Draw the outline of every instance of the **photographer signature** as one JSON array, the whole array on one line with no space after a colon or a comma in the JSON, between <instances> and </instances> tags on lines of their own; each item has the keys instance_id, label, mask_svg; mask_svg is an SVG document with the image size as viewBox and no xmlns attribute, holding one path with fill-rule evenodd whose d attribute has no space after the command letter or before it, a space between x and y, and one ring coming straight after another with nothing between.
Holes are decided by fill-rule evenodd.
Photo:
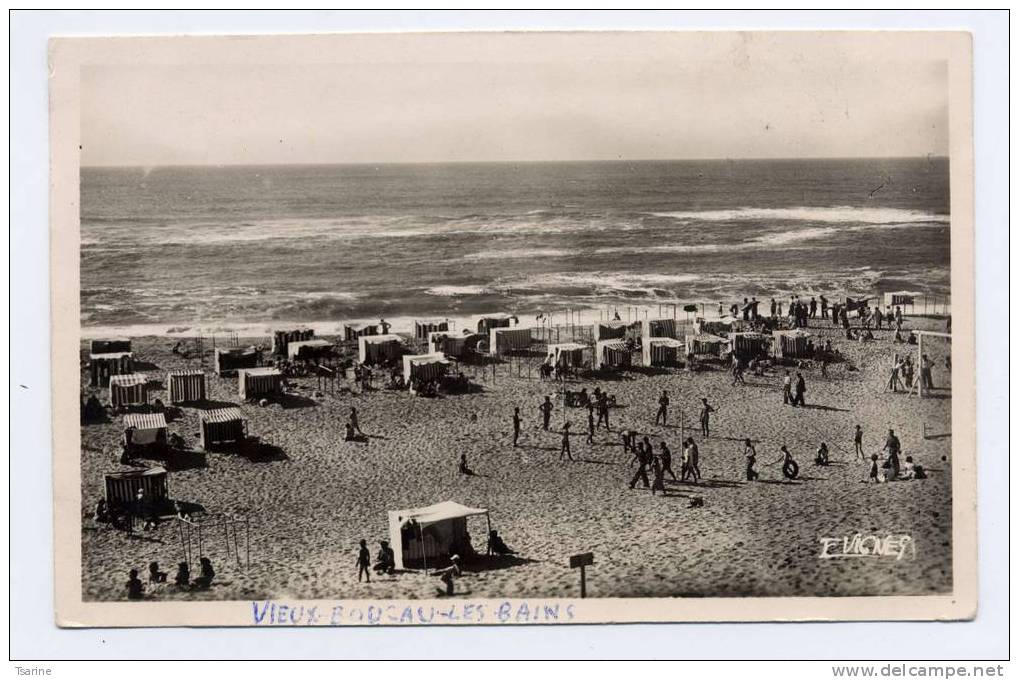
<instances>
[{"instance_id":1,"label":"photographer signature","mask_svg":"<svg viewBox=\"0 0 1019 680\"><path fill-rule=\"evenodd\" d=\"M869 557L875 558L888 557L900 560L909 555L915 559L916 551L914 540L907 534L866 535L858 532L841 538L825 537L820 538L821 548L819 559L827 559Z\"/></svg>"}]
</instances>

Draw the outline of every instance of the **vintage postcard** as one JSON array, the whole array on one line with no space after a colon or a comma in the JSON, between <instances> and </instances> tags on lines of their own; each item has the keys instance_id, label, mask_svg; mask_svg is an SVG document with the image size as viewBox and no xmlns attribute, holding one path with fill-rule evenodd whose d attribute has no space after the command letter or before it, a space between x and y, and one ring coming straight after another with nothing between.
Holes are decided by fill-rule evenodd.
<instances>
[{"instance_id":1,"label":"vintage postcard","mask_svg":"<svg viewBox=\"0 0 1019 680\"><path fill-rule=\"evenodd\" d=\"M497 32L216 37L54 38L50 44L56 617L59 626L463 625L699 621L965 619L976 612L972 100L970 35L944 32Z\"/></svg>"}]
</instances>

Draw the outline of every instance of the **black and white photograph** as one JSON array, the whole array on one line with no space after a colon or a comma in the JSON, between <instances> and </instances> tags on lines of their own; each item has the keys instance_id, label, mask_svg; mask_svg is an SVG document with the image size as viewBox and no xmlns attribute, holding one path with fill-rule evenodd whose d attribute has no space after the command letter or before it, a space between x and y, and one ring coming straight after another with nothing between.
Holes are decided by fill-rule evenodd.
<instances>
[{"instance_id":1,"label":"black and white photograph","mask_svg":"<svg viewBox=\"0 0 1019 680\"><path fill-rule=\"evenodd\" d=\"M70 98L51 96L55 188L68 200L54 207L67 242L54 240L56 358L66 436L56 435L59 625L490 624L700 620L970 618L975 612L972 215L969 41L961 33L569 32L213 38L56 39L50 45L51 70Z\"/></svg>"}]
</instances>

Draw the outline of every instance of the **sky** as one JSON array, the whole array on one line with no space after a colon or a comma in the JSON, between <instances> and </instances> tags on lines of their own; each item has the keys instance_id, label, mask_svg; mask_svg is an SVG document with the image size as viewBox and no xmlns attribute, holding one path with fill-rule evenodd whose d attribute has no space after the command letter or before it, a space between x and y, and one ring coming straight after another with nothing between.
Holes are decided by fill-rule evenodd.
<instances>
[{"instance_id":1,"label":"sky","mask_svg":"<svg viewBox=\"0 0 1019 680\"><path fill-rule=\"evenodd\" d=\"M832 58L803 51L769 58L711 54L686 58L646 50L628 54L615 52L505 58L505 52L478 59L466 51L459 57L372 59L317 60L255 64L237 60L195 64L108 64L82 67L81 122L82 165L133 166L253 164L737 158L862 157L948 155L948 77L945 62L931 59Z\"/></svg>"}]
</instances>

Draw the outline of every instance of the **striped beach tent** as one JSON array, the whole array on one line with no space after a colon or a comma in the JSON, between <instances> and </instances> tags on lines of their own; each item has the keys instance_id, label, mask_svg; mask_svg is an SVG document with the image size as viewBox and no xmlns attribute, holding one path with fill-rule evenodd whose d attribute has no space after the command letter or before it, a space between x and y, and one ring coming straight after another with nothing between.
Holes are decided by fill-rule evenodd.
<instances>
[{"instance_id":1,"label":"striped beach tent","mask_svg":"<svg viewBox=\"0 0 1019 680\"><path fill-rule=\"evenodd\" d=\"M602 321L594 324L593 331L594 341L597 342L602 340L623 339L626 337L627 325L624 321Z\"/></svg>"},{"instance_id":2,"label":"striped beach tent","mask_svg":"<svg viewBox=\"0 0 1019 680\"><path fill-rule=\"evenodd\" d=\"M778 330L773 332L774 341L773 348L775 356L781 358L810 358L808 350L808 341L812 337L810 333L798 328L791 330Z\"/></svg>"},{"instance_id":3,"label":"striped beach tent","mask_svg":"<svg viewBox=\"0 0 1019 680\"><path fill-rule=\"evenodd\" d=\"M631 365L631 354L626 341L619 339L612 339L610 340L603 340L596 343L596 363L599 368L603 368L626 367Z\"/></svg>"},{"instance_id":4,"label":"striped beach tent","mask_svg":"<svg viewBox=\"0 0 1019 680\"><path fill-rule=\"evenodd\" d=\"M654 337L644 344L644 349L646 357L646 365L651 366L672 366L679 363L685 349L685 343L677 339L668 337Z\"/></svg>"},{"instance_id":5,"label":"striped beach tent","mask_svg":"<svg viewBox=\"0 0 1019 680\"><path fill-rule=\"evenodd\" d=\"M755 332L738 332L730 335L729 338L730 345L733 355L740 359L753 359L768 354L771 337Z\"/></svg>"},{"instance_id":6,"label":"striped beach tent","mask_svg":"<svg viewBox=\"0 0 1019 680\"><path fill-rule=\"evenodd\" d=\"M203 401L206 397L206 378L204 372L199 369L179 369L167 372L167 386L170 403L178 403Z\"/></svg>"},{"instance_id":7,"label":"striped beach tent","mask_svg":"<svg viewBox=\"0 0 1019 680\"><path fill-rule=\"evenodd\" d=\"M311 340L314 338L314 330L310 329L296 329L294 330L276 330L273 334L273 341L272 354L278 356L288 356L288 348L290 343Z\"/></svg>"},{"instance_id":8,"label":"striped beach tent","mask_svg":"<svg viewBox=\"0 0 1019 680\"><path fill-rule=\"evenodd\" d=\"M111 405L115 408L133 405L142 405L147 403L147 377L143 374L131 373L111 376L109 380L109 395Z\"/></svg>"},{"instance_id":9,"label":"striped beach tent","mask_svg":"<svg viewBox=\"0 0 1019 680\"><path fill-rule=\"evenodd\" d=\"M141 446L159 443L165 443L167 435L167 424L164 413L159 412L151 413L129 413L124 415L123 424L125 431L131 428L132 432L130 440L131 446Z\"/></svg>"},{"instance_id":10,"label":"striped beach tent","mask_svg":"<svg viewBox=\"0 0 1019 680\"><path fill-rule=\"evenodd\" d=\"M235 406L216 409L206 410L200 413L201 433L201 445L206 451L222 445L239 442L246 437L246 421L241 410Z\"/></svg>"},{"instance_id":11,"label":"striped beach tent","mask_svg":"<svg viewBox=\"0 0 1019 680\"><path fill-rule=\"evenodd\" d=\"M374 364L398 357L402 349L402 338L394 334L387 334L383 335L363 336L358 338L358 359L361 364Z\"/></svg>"},{"instance_id":12,"label":"striped beach tent","mask_svg":"<svg viewBox=\"0 0 1019 680\"><path fill-rule=\"evenodd\" d=\"M449 332L449 324L448 320L440 319L427 319L425 320L415 320L414 329L414 337L418 340L427 340L432 332Z\"/></svg>"},{"instance_id":13,"label":"striped beach tent","mask_svg":"<svg viewBox=\"0 0 1019 680\"><path fill-rule=\"evenodd\" d=\"M282 392L282 383L283 377L280 370L272 367L238 369L238 394L243 399L251 399L266 395L278 394Z\"/></svg>"},{"instance_id":14,"label":"striped beach tent","mask_svg":"<svg viewBox=\"0 0 1019 680\"><path fill-rule=\"evenodd\" d=\"M505 327L501 328L491 328L489 331L489 354L496 355L508 351L529 349L531 342L531 328Z\"/></svg>"},{"instance_id":15,"label":"striped beach tent","mask_svg":"<svg viewBox=\"0 0 1019 680\"><path fill-rule=\"evenodd\" d=\"M421 381L426 381L440 378L446 374L450 362L441 352L421 355L404 355L403 360L403 374L405 381L409 382L412 378Z\"/></svg>"},{"instance_id":16,"label":"striped beach tent","mask_svg":"<svg viewBox=\"0 0 1019 680\"><path fill-rule=\"evenodd\" d=\"M588 346L579 343L569 342L568 343L550 344L547 349L546 360L557 366L579 367L583 365L584 361L583 355Z\"/></svg>"},{"instance_id":17,"label":"striped beach tent","mask_svg":"<svg viewBox=\"0 0 1019 680\"><path fill-rule=\"evenodd\" d=\"M158 509L169 504L168 483L168 476L165 468L157 466L151 468L110 473L105 474L105 488L107 505L112 509L117 508L135 508L139 489L143 491L145 500L151 508Z\"/></svg>"},{"instance_id":18,"label":"striped beach tent","mask_svg":"<svg viewBox=\"0 0 1019 680\"><path fill-rule=\"evenodd\" d=\"M686 334L686 352L689 354L719 356L724 352L728 344L728 340L720 336L708 333Z\"/></svg>"},{"instance_id":19,"label":"striped beach tent","mask_svg":"<svg viewBox=\"0 0 1019 680\"><path fill-rule=\"evenodd\" d=\"M89 364L91 385L104 387L108 385L111 376L133 373L133 354L129 351L108 353L90 354Z\"/></svg>"}]
</instances>

